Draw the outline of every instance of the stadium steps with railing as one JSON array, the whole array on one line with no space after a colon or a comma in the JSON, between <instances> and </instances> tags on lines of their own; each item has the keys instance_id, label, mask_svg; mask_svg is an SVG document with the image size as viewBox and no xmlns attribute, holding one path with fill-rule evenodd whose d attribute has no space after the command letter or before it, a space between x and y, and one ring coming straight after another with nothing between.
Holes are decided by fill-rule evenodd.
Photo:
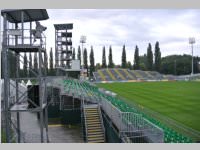
<instances>
[{"instance_id":1,"label":"stadium steps with railing","mask_svg":"<svg viewBox=\"0 0 200 150\"><path fill-rule=\"evenodd\" d=\"M106 69L107 72L111 79L115 81L116 79L114 75L110 72L110 69Z\"/></svg>"},{"instance_id":2,"label":"stadium steps with railing","mask_svg":"<svg viewBox=\"0 0 200 150\"><path fill-rule=\"evenodd\" d=\"M155 78L151 73L150 75L150 71L144 71L144 72L147 76L148 79L154 79Z\"/></svg>"},{"instance_id":3,"label":"stadium steps with railing","mask_svg":"<svg viewBox=\"0 0 200 150\"><path fill-rule=\"evenodd\" d=\"M135 76L133 76L133 75L129 73L127 69L123 69L123 70L128 77L132 80L136 79L135 78Z\"/></svg>"},{"instance_id":4,"label":"stadium steps with railing","mask_svg":"<svg viewBox=\"0 0 200 150\"><path fill-rule=\"evenodd\" d=\"M104 75L101 70L96 71L98 72L99 76L100 76L102 81L106 81L106 77Z\"/></svg>"},{"instance_id":5,"label":"stadium steps with railing","mask_svg":"<svg viewBox=\"0 0 200 150\"><path fill-rule=\"evenodd\" d=\"M132 70L130 71L134 73L133 74L137 77L135 78L139 79L143 78L141 74L137 72L139 71L135 70Z\"/></svg>"},{"instance_id":6,"label":"stadium steps with railing","mask_svg":"<svg viewBox=\"0 0 200 150\"><path fill-rule=\"evenodd\" d=\"M126 80L126 78L120 73L118 69L115 68L114 70L116 73L121 79L122 80Z\"/></svg>"},{"instance_id":7,"label":"stadium steps with railing","mask_svg":"<svg viewBox=\"0 0 200 150\"><path fill-rule=\"evenodd\" d=\"M137 77L132 70L127 70L129 74L131 74L133 76L134 80L137 80Z\"/></svg>"},{"instance_id":8,"label":"stadium steps with railing","mask_svg":"<svg viewBox=\"0 0 200 150\"><path fill-rule=\"evenodd\" d=\"M99 107L97 106L99 105L91 105L87 106L88 105L84 106L85 125L86 133L86 138L88 143L104 143L105 141L104 129L102 120L100 111L101 111Z\"/></svg>"},{"instance_id":9,"label":"stadium steps with railing","mask_svg":"<svg viewBox=\"0 0 200 150\"><path fill-rule=\"evenodd\" d=\"M102 94L104 93L99 92L98 88L89 84L86 82L81 82L77 80L73 80L69 79L68 80L64 80L64 86L68 87L72 90L77 90L73 88L70 88L74 85L78 85L75 83L79 83L78 86L84 91L90 92L99 97L104 97L105 99L106 100L112 103L115 107L119 108L122 112L132 112L140 114L146 119L150 121L152 123L158 126L163 129L164 133L164 142L167 143L191 143L193 142L191 138L182 134L177 132L171 128L166 125L167 124L162 123L156 119L148 115L136 107L131 107L126 103L120 99L118 98L106 95ZM87 128L86 128L90 136L88 137L93 138L90 142L104 142L102 141L104 140L105 143L105 136L103 140L102 139L99 139L100 137L102 138L101 134L103 131L104 135L105 135L104 129L104 127L100 125L100 121L97 120L102 120L97 116L101 116L100 113L100 112L93 110L88 110L87 113L88 111L90 117L89 118L87 121L89 122ZM101 124L103 124L102 121Z\"/></svg>"}]
</instances>

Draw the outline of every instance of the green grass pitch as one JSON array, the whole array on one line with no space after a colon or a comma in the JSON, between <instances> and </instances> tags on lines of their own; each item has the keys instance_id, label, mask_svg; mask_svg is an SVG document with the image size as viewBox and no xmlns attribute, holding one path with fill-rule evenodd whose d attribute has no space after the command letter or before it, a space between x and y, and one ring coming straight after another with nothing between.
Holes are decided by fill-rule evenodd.
<instances>
[{"instance_id":1,"label":"green grass pitch","mask_svg":"<svg viewBox=\"0 0 200 150\"><path fill-rule=\"evenodd\" d=\"M200 131L200 82L186 82L149 82L115 83L106 83L98 84L98 86L114 92L128 100L129 104L136 103L159 113L170 118L179 122L187 126L196 130Z\"/></svg>"}]
</instances>

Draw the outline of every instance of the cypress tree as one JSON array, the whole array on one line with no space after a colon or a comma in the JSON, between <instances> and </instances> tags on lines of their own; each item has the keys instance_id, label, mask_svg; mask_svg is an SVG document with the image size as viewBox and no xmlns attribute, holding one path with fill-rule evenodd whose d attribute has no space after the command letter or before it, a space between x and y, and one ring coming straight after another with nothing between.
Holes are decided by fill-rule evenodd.
<instances>
[{"instance_id":1,"label":"cypress tree","mask_svg":"<svg viewBox=\"0 0 200 150\"><path fill-rule=\"evenodd\" d=\"M48 76L48 55L45 51L44 58L44 65L46 69L46 73Z\"/></svg>"},{"instance_id":2,"label":"cypress tree","mask_svg":"<svg viewBox=\"0 0 200 150\"><path fill-rule=\"evenodd\" d=\"M122 68L126 68L127 63L126 60L126 54L125 45L123 45L122 56L122 62L121 66Z\"/></svg>"},{"instance_id":3,"label":"cypress tree","mask_svg":"<svg viewBox=\"0 0 200 150\"><path fill-rule=\"evenodd\" d=\"M53 54L52 49L51 47L49 58L50 56L49 60L50 68L49 69L50 75L54 75L53 66Z\"/></svg>"},{"instance_id":4,"label":"cypress tree","mask_svg":"<svg viewBox=\"0 0 200 150\"><path fill-rule=\"evenodd\" d=\"M27 77L28 72L27 65L28 67L27 56L25 52L24 57L23 69L24 73L23 76L26 77Z\"/></svg>"},{"instance_id":5,"label":"cypress tree","mask_svg":"<svg viewBox=\"0 0 200 150\"><path fill-rule=\"evenodd\" d=\"M161 66L161 52L159 46L159 42L157 41L155 45L155 55L154 53L155 59L155 70L159 72L160 72Z\"/></svg>"},{"instance_id":6,"label":"cypress tree","mask_svg":"<svg viewBox=\"0 0 200 150\"><path fill-rule=\"evenodd\" d=\"M153 56L151 44L149 43L147 50L147 65L146 63L147 70L152 71L153 69Z\"/></svg>"},{"instance_id":7,"label":"cypress tree","mask_svg":"<svg viewBox=\"0 0 200 150\"><path fill-rule=\"evenodd\" d=\"M109 61L108 66L109 68L113 68L114 66L114 64L112 58L112 47L110 45L109 50L109 54L108 59Z\"/></svg>"},{"instance_id":8,"label":"cypress tree","mask_svg":"<svg viewBox=\"0 0 200 150\"><path fill-rule=\"evenodd\" d=\"M84 69L86 69L87 71L87 75L88 77L88 66L87 53L87 49L85 47L83 54L83 61Z\"/></svg>"},{"instance_id":9,"label":"cypress tree","mask_svg":"<svg viewBox=\"0 0 200 150\"><path fill-rule=\"evenodd\" d=\"M29 56L29 77L32 77L32 73L33 69L32 64L32 56L30 51ZM30 72L30 70L31 70L31 71Z\"/></svg>"},{"instance_id":10,"label":"cypress tree","mask_svg":"<svg viewBox=\"0 0 200 150\"><path fill-rule=\"evenodd\" d=\"M15 72L12 70L15 70L16 65L15 67L16 61L15 56L13 52L12 51L8 51L8 58L9 64L8 65L9 69L7 70L10 72L8 72L10 76L11 77L15 77Z\"/></svg>"},{"instance_id":11,"label":"cypress tree","mask_svg":"<svg viewBox=\"0 0 200 150\"><path fill-rule=\"evenodd\" d=\"M105 46L103 46L103 50L102 59L102 68L106 68L107 66L106 59L106 55L105 52L106 54L105 50Z\"/></svg>"},{"instance_id":12,"label":"cypress tree","mask_svg":"<svg viewBox=\"0 0 200 150\"><path fill-rule=\"evenodd\" d=\"M140 65L138 64L140 64L139 59L139 49L137 45L136 45L135 49L134 58L134 63L133 68L136 70L140 69Z\"/></svg>"},{"instance_id":13,"label":"cypress tree","mask_svg":"<svg viewBox=\"0 0 200 150\"><path fill-rule=\"evenodd\" d=\"M72 59L75 60L75 48L73 48Z\"/></svg>"},{"instance_id":14,"label":"cypress tree","mask_svg":"<svg viewBox=\"0 0 200 150\"><path fill-rule=\"evenodd\" d=\"M127 67L128 69L132 69L132 66L130 61L127 62Z\"/></svg>"},{"instance_id":15,"label":"cypress tree","mask_svg":"<svg viewBox=\"0 0 200 150\"><path fill-rule=\"evenodd\" d=\"M80 65L81 63L81 49L79 45L78 48L77 59L80 60Z\"/></svg>"},{"instance_id":16,"label":"cypress tree","mask_svg":"<svg viewBox=\"0 0 200 150\"><path fill-rule=\"evenodd\" d=\"M34 70L36 74L38 71L38 60L37 53L34 53Z\"/></svg>"},{"instance_id":17,"label":"cypress tree","mask_svg":"<svg viewBox=\"0 0 200 150\"><path fill-rule=\"evenodd\" d=\"M93 72L95 71L95 63L94 56L93 47L91 46L90 59L90 76L93 76Z\"/></svg>"}]
</instances>

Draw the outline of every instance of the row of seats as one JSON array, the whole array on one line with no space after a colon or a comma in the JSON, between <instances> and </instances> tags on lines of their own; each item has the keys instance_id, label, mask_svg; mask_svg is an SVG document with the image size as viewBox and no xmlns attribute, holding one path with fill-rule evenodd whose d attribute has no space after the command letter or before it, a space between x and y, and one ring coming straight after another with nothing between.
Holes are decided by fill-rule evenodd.
<instances>
[{"instance_id":1,"label":"row of seats","mask_svg":"<svg viewBox=\"0 0 200 150\"><path fill-rule=\"evenodd\" d=\"M114 81L131 80L139 80L137 79L144 80L159 80L163 79L163 77L160 73L153 71L149 71L133 70L118 68L108 68L106 69L100 69L96 72L93 73L94 77L96 81Z\"/></svg>"},{"instance_id":2,"label":"row of seats","mask_svg":"<svg viewBox=\"0 0 200 150\"><path fill-rule=\"evenodd\" d=\"M169 143L190 143L192 142L191 138L185 136L168 127L164 124L153 118L149 116L137 108L131 107L126 103L120 99L116 97L109 96L103 93L98 90L98 87L94 86L93 87L90 83L77 80L73 79L68 79L63 81L63 84L66 92L70 92L71 91L72 93L84 95L87 97L97 98L98 99L102 99L102 98L112 103L112 104L123 112L133 112L139 114L143 115L141 116L143 117L164 130L164 142Z\"/></svg>"}]
</instances>

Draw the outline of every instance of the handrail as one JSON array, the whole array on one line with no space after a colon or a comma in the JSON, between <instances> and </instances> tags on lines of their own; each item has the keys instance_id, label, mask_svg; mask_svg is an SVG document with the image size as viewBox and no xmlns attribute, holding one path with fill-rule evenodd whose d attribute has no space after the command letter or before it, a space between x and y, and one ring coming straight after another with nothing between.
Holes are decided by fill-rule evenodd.
<instances>
[{"instance_id":1,"label":"handrail","mask_svg":"<svg viewBox=\"0 0 200 150\"><path fill-rule=\"evenodd\" d=\"M88 142L88 138L87 127L86 118L86 114L85 109L83 104L84 117L85 127L86 133L85 131L86 135L86 142Z\"/></svg>"},{"instance_id":2,"label":"handrail","mask_svg":"<svg viewBox=\"0 0 200 150\"><path fill-rule=\"evenodd\" d=\"M101 126L103 130L103 134L104 134L104 140L105 140L105 127L104 127L103 118L102 118L101 108L100 108L100 105L98 104L98 111L99 111L100 119L101 120ZM105 142L105 141L104 141Z\"/></svg>"}]
</instances>

